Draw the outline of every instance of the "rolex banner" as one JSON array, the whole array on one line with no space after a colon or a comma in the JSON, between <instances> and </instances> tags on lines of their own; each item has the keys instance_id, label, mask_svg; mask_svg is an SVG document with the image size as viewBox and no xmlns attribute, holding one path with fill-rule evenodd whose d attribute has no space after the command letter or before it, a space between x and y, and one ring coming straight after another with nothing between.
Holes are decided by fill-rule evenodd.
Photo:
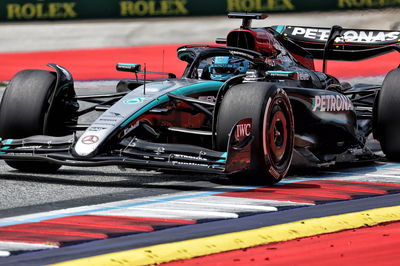
<instances>
[{"instance_id":1,"label":"rolex banner","mask_svg":"<svg viewBox=\"0 0 400 266\"><path fill-rule=\"evenodd\" d=\"M63 20L86 19L134 18L149 17L182 16L193 16L224 15L231 11L244 12L263 12L267 13L280 12L296 12L358 9L377 8L400 7L400 0L286 0L0 0L0 21L7 21Z\"/></svg>"}]
</instances>

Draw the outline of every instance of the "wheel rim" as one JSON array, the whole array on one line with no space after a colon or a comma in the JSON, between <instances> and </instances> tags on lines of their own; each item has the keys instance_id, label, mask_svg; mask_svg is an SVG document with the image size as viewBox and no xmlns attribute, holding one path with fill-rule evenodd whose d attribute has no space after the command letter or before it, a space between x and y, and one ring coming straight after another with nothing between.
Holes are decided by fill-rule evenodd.
<instances>
[{"instance_id":1,"label":"wheel rim","mask_svg":"<svg viewBox=\"0 0 400 266\"><path fill-rule=\"evenodd\" d=\"M270 173L273 168L277 175L280 175L287 170L291 160L293 141L290 137L292 133L292 123L293 123L290 112L291 109L289 103L282 97L275 97L269 104L264 122L265 123L264 132L264 151L266 164L271 166Z\"/></svg>"},{"instance_id":2,"label":"wheel rim","mask_svg":"<svg viewBox=\"0 0 400 266\"><path fill-rule=\"evenodd\" d=\"M286 148L288 131L287 133L287 121L285 116L283 112L279 110L273 114L272 120L268 130L269 138L269 144L271 153L270 154L272 159L274 163L278 163L283 159Z\"/></svg>"}]
</instances>

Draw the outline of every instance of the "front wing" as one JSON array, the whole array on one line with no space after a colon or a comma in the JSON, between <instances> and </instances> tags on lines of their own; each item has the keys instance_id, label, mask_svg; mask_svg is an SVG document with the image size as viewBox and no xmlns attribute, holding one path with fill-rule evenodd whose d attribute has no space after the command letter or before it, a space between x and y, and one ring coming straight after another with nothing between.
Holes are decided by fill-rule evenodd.
<instances>
[{"instance_id":1,"label":"front wing","mask_svg":"<svg viewBox=\"0 0 400 266\"><path fill-rule=\"evenodd\" d=\"M236 128L241 121L231 130L228 147L226 152L217 151L193 145L156 143L135 138L122 140L116 148L92 157L81 157L75 154L73 148L77 140L75 136L55 137L42 135L34 136L22 139L8 139L0 141L0 159L18 161L38 161L69 166L90 167L115 165L128 168L159 170L167 170L174 169L184 171L198 171L206 173L232 173L244 170L250 166L251 157L251 146L253 135L247 136L239 141L234 137Z\"/></svg>"}]
</instances>

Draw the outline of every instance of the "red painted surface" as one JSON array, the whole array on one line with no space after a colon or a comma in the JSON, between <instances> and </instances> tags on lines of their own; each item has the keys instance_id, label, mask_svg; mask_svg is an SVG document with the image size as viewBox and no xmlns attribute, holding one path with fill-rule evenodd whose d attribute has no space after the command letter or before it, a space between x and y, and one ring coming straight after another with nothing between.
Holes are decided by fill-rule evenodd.
<instances>
[{"instance_id":1,"label":"red painted surface","mask_svg":"<svg viewBox=\"0 0 400 266\"><path fill-rule=\"evenodd\" d=\"M92 225L84 224L60 224L43 221L44 222L31 223L27 223L9 226L5 226L0 228L0 235L2 231L27 232L33 232L54 234L77 235L101 238L104 238L118 235L129 234L146 231L153 231L153 228L150 226L145 226L137 227L134 226L123 228L116 226L109 225L109 226L104 225L90 224Z\"/></svg>"},{"instance_id":2,"label":"red painted surface","mask_svg":"<svg viewBox=\"0 0 400 266\"><path fill-rule=\"evenodd\" d=\"M353 62L329 61L327 69L327 73L338 77L345 78L351 78L359 76L366 77L371 76L375 76L384 75L391 70L398 67L400 63L400 53L396 52L391 52L393 53L386 54L376 58L372 58L368 60ZM322 67L322 60L315 60L317 70L321 71Z\"/></svg>"},{"instance_id":3,"label":"red painted surface","mask_svg":"<svg viewBox=\"0 0 400 266\"><path fill-rule=\"evenodd\" d=\"M156 218L138 217L134 217L99 215L78 215L66 217L46 220L47 223L68 224L88 225L95 226L121 228L131 228L134 230L138 230L139 228L165 226L172 226L188 224L194 224L197 222L193 220L175 219Z\"/></svg>"},{"instance_id":4,"label":"red painted surface","mask_svg":"<svg viewBox=\"0 0 400 266\"><path fill-rule=\"evenodd\" d=\"M115 69L116 63L138 63L144 65L146 62L147 71L157 72L162 70L174 73L178 76L182 75L185 63L177 59L176 54L176 49L181 45L156 45L155 46L96 49L56 51L34 52L4 53L0 53L1 62L0 67L0 80L9 80L19 71L25 69L46 69L47 63L54 63L66 67L72 74L75 80L100 80L130 78L133 77L133 73L119 72ZM164 68L163 65L163 53L164 55Z\"/></svg>"},{"instance_id":5,"label":"red painted surface","mask_svg":"<svg viewBox=\"0 0 400 266\"><path fill-rule=\"evenodd\" d=\"M92 237L76 235L57 234L53 234L42 232L28 232L8 231L0 230L0 241L13 242L27 243L44 244L48 244L57 246L61 246L67 244L71 244L99 239L102 239L98 237Z\"/></svg>"},{"instance_id":6,"label":"red painted surface","mask_svg":"<svg viewBox=\"0 0 400 266\"><path fill-rule=\"evenodd\" d=\"M4 232L13 232L16 234L33 233L42 234L57 235L76 236L80 237L99 238L99 239L103 238L107 238L106 234L98 232L93 232L92 230L88 230L88 228L74 228L72 227L68 228L64 227L56 226L55 227L50 224L45 224L40 222L38 223L29 223L21 224L17 225L7 226L0 228L0 234Z\"/></svg>"},{"instance_id":7,"label":"red painted surface","mask_svg":"<svg viewBox=\"0 0 400 266\"><path fill-rule=\"evenodd\" d=\"M374 195L375 194L387 194L385 188L389 189L393 187L386 188L382 183L377 186L373 183L359 183L351 181L352 182L342 182L338 183L338 181L328 180L321 180L316 183L313 181L304 181L300 183L290 184L285 185L288 187L299 187L301 183L301 185L305 187L321 188L326 189L331 189L347 191L361 193Z\"/></svg>"},{"instance_id":8,"label":"red painted surface","mask_svg":"<svg viewBox=\"0 0 400 266\"><path fill-rule=\"evenodd\" d=\"M1 60L0 69L0 80L9 80L19 71L25 69L46 69L46 63L56 63L69 69L75 80L100 80L130 78L133 74L115 71L115 66L117 62L128 63L138 63L147 65L147 71L162 71L175 73L179 77L183 73L186 63L177 59L176 54L176 50L181 44L174 45L160 45L137 47L109 48L77 50L34 52L0 53ZM373 76L384 75L390 70L397 67L400 61L400 53L391 53L383 56L365 61L357 62L345 62L333 61L328 64L328 73L343 78L350 78L360 76ZM321 61L316 60L317 69L321 70Z\"/></svg>"},{"instance_id":9,"label":"red painted surface","mask_svg":"<svg viewBox=\"0 0 400 266\"><path fill-rule=\"evenodd\" d=\"M316 236L271 244L212 255L169 263L167 265L245 265L321 265L327 266L346 265L361 265L366 266L371 265L400 265L400 222L367 228L351 230L335 233Z\"/></svg>"},{"instance_id":10,"label":"red painted surface","mask_svg":"<svg viewBox=\"0 0 400 266\"><path fill-rule=\"evenodd\" d=\"M325 202L351 199L366 196L370 196L386 194L390 191L400 191L400 185L396 184L360 182L346 181L322 180L313 180L311 181L305 181L289 184L279 185L272 187L259 188L251 190L239 191L219 194L216 196L221 196L247 198L269 200L283 200L297 202L308 203Z\"/></svg>"},{"instance_id":11,"label":"red painted surface","mask_svg":"<svg viewBox=\"0 0 400 266\"><path fill-rule=\"evenodd\" d=\"M44 244L49 243L58 246L79 242L88 241L107 238L115 236L131 234L141 232L148 232L160 227L166 227L197 223L192 220L167 219L132 217L91 215L76 215L78 216L65 217L46 220L34 223L27 223L0 227L0 241L8 241L28 243L39 243Z\"/></svg>"}]
</instances>

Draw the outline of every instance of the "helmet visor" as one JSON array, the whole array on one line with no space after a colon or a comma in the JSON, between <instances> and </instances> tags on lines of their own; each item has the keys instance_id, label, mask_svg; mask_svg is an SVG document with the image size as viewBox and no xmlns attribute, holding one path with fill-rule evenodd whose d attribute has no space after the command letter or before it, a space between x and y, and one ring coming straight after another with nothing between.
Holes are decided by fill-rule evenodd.
<instances>
[{"instance_id":1,"label":"helmet visor","mask_svg":"<svg viewBox=\"0 0 400 266\"><path fill-rule=\"evenodd\" d=\"M213 74L234 74L236 70L236 68L228 67L219 67L215 66L210 68L210 73Z\"/></svg>"}]
</instances>

